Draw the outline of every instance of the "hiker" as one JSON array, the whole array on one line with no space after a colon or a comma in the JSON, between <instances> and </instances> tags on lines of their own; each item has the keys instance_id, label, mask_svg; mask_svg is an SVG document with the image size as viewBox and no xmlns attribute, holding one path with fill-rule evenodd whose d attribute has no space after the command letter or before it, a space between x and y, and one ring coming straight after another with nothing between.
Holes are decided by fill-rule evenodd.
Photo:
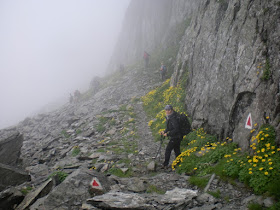
<instances>
[{"instance_id":1,"label":"hiker","mask_svg":"<svg viewBox=\"0 0 280 210\"><path fill-rule=\"evenodd\" d=\"M169 137L169 142L166 148L165 153L165 160L162 166L162 168L166 169L167 168L169 163L170 157L172 150L174 150L175 154L176 157L180 155L181 153L180 148L180 144L182 139L182 135L180 133L180 127L179 122L177 117L178 113L175 111L174 111L172 106L170 105L166 105L164 109L165 109L166 115L166 129L163 131L161 131L161 135L162 135L165 137Z\"/></svg>"},{"instance_id":2,"label":"hiker","mask_svg":"<svg viewBox=\"0 0 280 210\"><path fill-rule=\"evenodd\" d=\"M165 77L167 69L165 65L163 63L162 61L160 71L162 81L166 80L165 79Z\"/></svg>"},{"instance_id":3,"label":"hiker","mask_svg":"<svg viewBox=\"0 0 280 210\"><path fill-rule=\"evenodd\" d=\"M145 68L147 68L149 63L149 59L150 55L145 51L144 50L144 55L143 56L145 64Z\"/></svg>"}]
</instances>

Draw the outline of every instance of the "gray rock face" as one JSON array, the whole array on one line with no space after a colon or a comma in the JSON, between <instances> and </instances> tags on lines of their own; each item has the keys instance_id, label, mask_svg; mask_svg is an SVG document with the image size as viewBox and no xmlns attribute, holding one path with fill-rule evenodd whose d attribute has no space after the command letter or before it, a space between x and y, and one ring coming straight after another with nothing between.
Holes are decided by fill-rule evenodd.
<instances>
[{"instance_id":1,"label":"gray rock face","mask_svg":"<svg viewBox=\"0 0 280 210\"><path fill-rule=\"evenodd\" d=\"M14 188L10 188L1 192L0 193L0 209L13 209L15 205L21 202L24 198L24 196L18 189Z\"/></svg>"},{"instance_id":2,"label":"gray rock face","mask_svg":"<svg viewBox=\"0 0 280 210\"><path fill-rule=\"evenodd\" d=\"M21 170L11 166L5 165L0 163L0 191L1 191L7 187L10 186L15 186L31 180L30 176L25 172Z\"/></svg>"},{"instance_id":3,"label":"gray rock face","mask_svg":"<svg viewBox=\"0 0 280 210\"><path fill-rule=\"evenodd\" d=\"M20 151L22 146L23 140L23 135L22 135L14 128L15 129L7 130L9 129L4 130L0 130L0 163L2 163L8 165L17 165L18 161L19 161Z\"/></svg>"},{"instance_id":4,"label":"gray rock face","mask_svg":"<svg viewBox=\"0 0 280 210\"><path fill-rule=\"evenodd\" d=\"M184 20L187 14L192 14L192 5L196 1L174 0L155 0L151 1L147 0L137 1L139 0L132 0L126 13L121 33L109 65L108 71L116 70L120 63L129 64L133 64L137 60L142 60L144 51L151 52L160 46L164 46L172 36L173 42L176 38L171 35L176 33L176 26ZM124 52L126 53L119 53Z\"/></svg>"},{"instance_id":5,"label":"gray rock face","mask_svg":"<svg viewBox=\"0 0 280 210\"><path fill-rule=\"evenodd\" d=\"M209 132L219 134L220 138L224 138L228 136L233 137L234 141L239 143L243 149L248 148L248 139L251 137L250 130L245 129L245 124L248 114L251 112L253 123L264 124L264 116L270 116L269 122L279 128L280 109L279 98L280 94L279 89L280 74L279 67L279 49L280 27L278 23L280 11L279 6L279 1L263 1L259 0L255 1L241 1L237 0L231 1L205 1L199 0L196 7L197 12L192 17L190 27L188 27L182 40L177 60L178 66L176 66L172 79L172 84L175 86L183 71L189 71L189 77L187 83L187 96L185 102L187 106L187 110L193 119L193 127L203 126ZM267 80L262 80L265 71L270 71L271 75Z\"/></svg>"}]
</instances>

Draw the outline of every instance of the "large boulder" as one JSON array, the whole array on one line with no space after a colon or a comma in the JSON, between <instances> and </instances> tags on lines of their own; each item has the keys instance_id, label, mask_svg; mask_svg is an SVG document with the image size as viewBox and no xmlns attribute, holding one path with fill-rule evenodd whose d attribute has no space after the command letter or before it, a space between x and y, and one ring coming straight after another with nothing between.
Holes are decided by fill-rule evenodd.
<instances>
[{"instance_id":1,"label":"large boulder","mask_svg":"<svg viewBox=\"0 0 280 210\"><path fill-rule=\"evenodd\" d=\"M9 186L15 186L31 180L30 176L25 172L17 168L0 163L0 192Z\"/></svg>"},{"instance_id":2,"label":"large boulder","mask_svg":"<svg viewBox=\"0 0 280 210\"><path fill-rule=\"evenodd\" d=\"M17 189L13 187L10 188L5 190L1 192L0 193L0 210L13 209L14 209L14 206L19 204L24 199L24 195Z\"/></svg>"},{"instance_id":3,"label":"large boulder","mask_svg":"<svg viewBox=\"0 0 280 210\"><path fill-rule=\"evenodd\" d=\"M31 209L72 209L77 206L77 209L82 206L82 204L86 202L86 200L92 197L93 178L99 180L96 182L102 185L102 190L98 189L98 195L102 191L107 192L110 188L110 181L103 175L97 172L90 170L86 168L78 169L68 176L62 183L57 186L46 196L36 201L30 208Z\"/></svg>"},{"instance_id":4,"label":"large boulder","mask_svg":"<svg viewBox=\"0 0 280 210\"><path fill-rule=\"evenodd\" d=\"M8 165L17 165L19 161L20 153L21 148L23 143L23 135L18 132L15 128L11 128L13 129L0 130L0 163L2 163Z\"/></svg>"}]
</instances>

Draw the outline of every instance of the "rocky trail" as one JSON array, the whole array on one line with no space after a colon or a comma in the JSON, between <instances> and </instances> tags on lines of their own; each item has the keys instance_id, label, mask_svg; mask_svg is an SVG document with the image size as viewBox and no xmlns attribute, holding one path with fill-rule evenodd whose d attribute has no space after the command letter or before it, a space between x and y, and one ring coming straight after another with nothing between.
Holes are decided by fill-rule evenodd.
<instances>
[{"instance_id":1,"label":"rocky trail","mask_svg":"<svg viewBox=\"0 0 280 210\"><path fill-rule=\"evenodd\" d=\"M173 171L160 169L160 163L159 158L155 159L160 143L154 141L152 134L148 126L148 118L143 109L142 102L138 99L152 89L160 85L158 74L153 69L141 70L137 69L126 73L110 83L97 90L95 95L91 98L74 104L68 104L57 111L26 119L17 126L0 131L0 136L10 136L18 133L22 134L24 139L22 143L21 154L21 166L31 175L31 180L14 187L8 187L0 193L0 209L10 208L23 209L245 209L249 201L266 202L270 202L259 196L252 195L242 184L234 185L224 182L213 175L206 189L200 189L189 183L190 176L177 174ZM31 187L28 194L24 197L21 190ZM60 183L61 174L68 174L65 180ZM164 153L164 145L161 150L161 161L163 161ZM209 195L208 191L216 192L217 196ZM23 200L18 206L12 205L20 202L15 198ZM173 153L170 161L174 159ZM52 179L48 178L53 175Z\"/></svg>"}]
</instances>

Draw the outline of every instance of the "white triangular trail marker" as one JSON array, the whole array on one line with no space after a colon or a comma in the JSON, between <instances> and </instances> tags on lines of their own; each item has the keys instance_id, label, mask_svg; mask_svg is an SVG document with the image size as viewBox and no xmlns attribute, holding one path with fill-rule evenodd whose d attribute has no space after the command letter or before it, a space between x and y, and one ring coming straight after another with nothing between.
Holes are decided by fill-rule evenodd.
<instances>
[{"instance_id":1,"label":"white triangular trail marker","mask_svg":"<svg viewBox=\"0 0 280 210\"><path fill-rule=\"evenodd\" d=\"M249 113L249 114L246 121L245 128L250 129L252 129L253 122L252 121L251 113Z\"/></svg>"}]
</instances>

